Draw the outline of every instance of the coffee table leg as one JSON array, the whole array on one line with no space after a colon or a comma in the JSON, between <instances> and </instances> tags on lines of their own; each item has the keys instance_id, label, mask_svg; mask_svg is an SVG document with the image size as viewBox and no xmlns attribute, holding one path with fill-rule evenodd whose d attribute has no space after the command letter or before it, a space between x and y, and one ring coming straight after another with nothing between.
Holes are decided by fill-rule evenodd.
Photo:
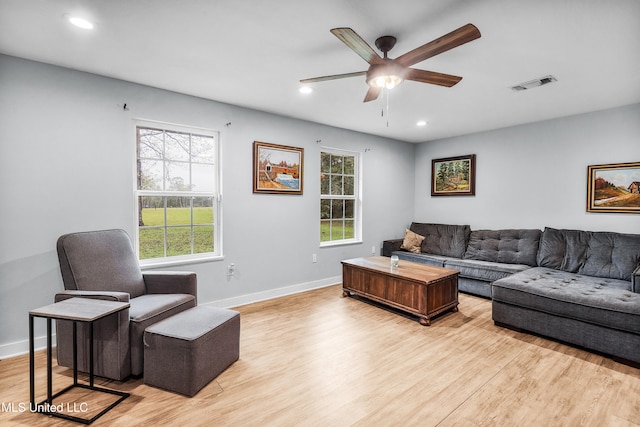
<instances>
[{"instance_id":1,"label":"coffee table leg","mask_svg":"<svg viewBox=\"0 0 640 427\"><path fill-rule=\"evenodd\" d=\"M419 319L419 323L424 326L430 326L431 324L430 319L426 317L420 317Z\"/></svg>"}]
</instances>

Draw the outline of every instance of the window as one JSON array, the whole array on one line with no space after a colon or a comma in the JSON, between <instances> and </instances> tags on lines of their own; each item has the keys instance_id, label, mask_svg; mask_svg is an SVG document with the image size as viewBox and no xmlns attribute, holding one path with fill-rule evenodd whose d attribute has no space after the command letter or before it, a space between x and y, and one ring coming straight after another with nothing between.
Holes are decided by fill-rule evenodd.
<instances>
[{"instance_id":1,"label":"window","mask_svg":"<svg viewBox=\"0 0 640 427\"><path fill-rule=\"evenodd\" d=\"M321 177L320 226L321 244L342 243L348 243L359 241L360 213L359 167L358 162L359 158L357 153L333 150L321 150Z\"/></svg>"},{"instance_id":2,"label":"window","mask_svg":"<svg viewBox=\"0 0 640 427\"><path fill-rule=\"evenodd\" d=\"M137 177L136 195L137 207L137 245L139 260L170 261L189 260L221 255L219 224L220 209L219 194L218 133L206 130L182 128L163 124L139 122L136 127Z\"/></svg>"}]
</instances>

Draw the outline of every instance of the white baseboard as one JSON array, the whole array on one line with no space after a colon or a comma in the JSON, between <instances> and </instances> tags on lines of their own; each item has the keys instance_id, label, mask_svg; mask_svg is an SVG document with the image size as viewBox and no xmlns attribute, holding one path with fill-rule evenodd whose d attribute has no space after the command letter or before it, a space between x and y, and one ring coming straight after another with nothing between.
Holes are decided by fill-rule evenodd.
<instances>
[{"instance_id":1,"label":"white baseboard","mask_svg":"<svg viewBox=\"0 0 640 427\"><path fill-rule=\"evenodd\" d=\"M210 305L215 307L228 308L236 307L249 304L295 294L311 290L340 284L343 281L341 275L320 280L270 290L231 298L204 303L201 305Z\"/></svg>"},{"instance_id":2,"label":"white baseboard","mask_svg":"<svg viewBox=\"0 0 640 427\"><path fill-rule=\"evenodd\" d=\"M267 300L321 288L335 285L341 283L341 275L320 280L270 290L226 299L204 303L201 305L208 305L225 308L229 308ZM29 353L29 343L27 339L22 341L0 345L0 360L18 356ZM46 335L39 337L35 337L35 351L46 349ZM52 345L55 346L55 332L52 336Z\"/></svg>"},{"instance_id":3,"label":"white baseboard","mask_svg":"<svg viewBox=\"0 0 640 427\"><path fill-rule=\"evenodd\" d=\"M27 340L12 343L0 345L0 360L7 359L29 353L29 341ZM46 335L34 338L34 345L35 351L43 350L46 349L47 343L47 339ZM55 333L52 333L52 347L55 347L56 343L56 337Z\"/></svg>"}]
</instances>

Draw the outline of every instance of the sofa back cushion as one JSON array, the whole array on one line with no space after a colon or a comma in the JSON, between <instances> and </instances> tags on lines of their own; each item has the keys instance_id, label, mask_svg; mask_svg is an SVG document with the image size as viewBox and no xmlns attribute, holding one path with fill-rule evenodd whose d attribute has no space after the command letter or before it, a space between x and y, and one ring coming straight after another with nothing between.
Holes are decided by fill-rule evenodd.
<instances>
[{"instance_id":1,"label":"sofa back cushion","mask_svg":"<svg viewBox=\"0 0 640 427\"><path fill-rule=\"evenodd\" d=\"M532 266L537 266L537 256L540 238L542 233L539 229L505 229L503 230L477 230L471 231L469 243L466 251L464 257L466 259L513 264L520 264Z\"/></svg>"},{"instance_id":2,"label":"sofa back cushion","mask_svg":"<svg viewBox=\"0 0 640 427\"><path fill-rule=\"evenodd\" d=\"M102 230L97 231L73 233L61 236L57 242L57 251L64 285L66 290L116 291L129 293L132 299L145 293L145 286L142 274L128 234L123 230Z\"/></svg>"},{"instance_id":3,"label":"sofa back cushion","mask_svg":"<svg viewBox=\"0 0 640 427\"><path fill-rule=\"evenodd\" d=\"M634 270L640 263L640 235L609 232L596 232L576 230L561 230L546 227L543 233L537 258L539 266L592 276L625 280L631 280L631 276Z\"/></svg>"},{"instance_id":4,"label":"sofa back cushion","mask_svg":"<svg viewBox=\"0 0 640 427\"><path fill-rule=\"evenodd\" d=\"M413 222L409 230L425 237L422 243L422 252L430 254L460 258L464 255L471 231L469 225L452 225L442 224L420 223Z\"/></svg>"}]
</instances>

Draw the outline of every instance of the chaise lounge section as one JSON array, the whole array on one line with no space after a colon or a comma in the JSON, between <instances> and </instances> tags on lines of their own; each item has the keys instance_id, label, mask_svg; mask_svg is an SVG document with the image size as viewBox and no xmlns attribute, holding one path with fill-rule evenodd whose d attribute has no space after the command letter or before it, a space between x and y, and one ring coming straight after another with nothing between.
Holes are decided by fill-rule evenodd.
<instances>
[{"instance_id":1,"label":"chaise lounge section","mask_svg":"<svg viewBox=\"0 0 640 427\"><path fill-rule=\"evenodd\" d=\"M543 234L538 255L538 266L496 281L492 284L492 318L497 325L529 331L634 362L640 363L640 235L546 228Z\"/></svg>"}]
</instances>

